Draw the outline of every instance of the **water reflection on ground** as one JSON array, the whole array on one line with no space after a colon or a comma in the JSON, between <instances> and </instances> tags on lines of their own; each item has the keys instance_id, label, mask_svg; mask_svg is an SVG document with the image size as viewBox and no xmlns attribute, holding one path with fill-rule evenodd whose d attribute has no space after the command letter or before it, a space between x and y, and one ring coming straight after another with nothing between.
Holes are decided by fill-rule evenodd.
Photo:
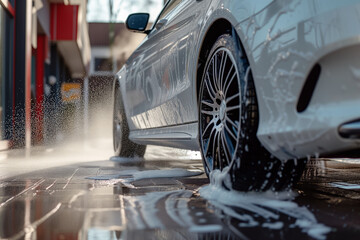
<instances>
[{"instance_id":1,"label":"water reflection on ground","mask_svg":"<svg viewBox=\"0 0 360 240\"><path fill-rule=\"evenodd\" d=\"M230 192L222 188L218 181L221 177L221 173L216 173L211 185L203 172L201 160L196 152L178 152L165 148L150 148L145 160L113 158L104 160L67 164L37 171L31 171L6 178L0 182L0 239L226 239L329 239L343 236L349 239L359 237L360 215L358 200L360 193L358 188L360 165L356 162L345 163L340 161L319 160L310 162L299 185L291 192L275 193L248 193Z\"/></svg>"}]
</instances>

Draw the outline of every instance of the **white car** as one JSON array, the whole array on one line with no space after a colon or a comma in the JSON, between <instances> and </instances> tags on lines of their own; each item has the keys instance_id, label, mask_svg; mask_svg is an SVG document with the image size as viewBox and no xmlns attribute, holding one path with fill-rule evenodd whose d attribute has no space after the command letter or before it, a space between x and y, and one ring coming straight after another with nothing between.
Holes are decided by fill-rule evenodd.
<instances>
[{"instance_id":1,"label":"white car","mask_svg":"<svg viewBox=\"0 0 360 240\"><path fill-rule=\"evenodd\" d=\"M224 183L225 187L246 191L280 190L288 187L300 177L307 159L312 156L360 156L360 1L351 0L169 0L151 28L147 29L149 15L145 13L131 14L126 23L129 30L147 34L145 39L118 73L114 86L114 143L115 155L123 157L144 156L145 146L149 144L191 149L201 151L205 170L208 175L216 168L228 173Z\"/></svg>"}]
</instances>

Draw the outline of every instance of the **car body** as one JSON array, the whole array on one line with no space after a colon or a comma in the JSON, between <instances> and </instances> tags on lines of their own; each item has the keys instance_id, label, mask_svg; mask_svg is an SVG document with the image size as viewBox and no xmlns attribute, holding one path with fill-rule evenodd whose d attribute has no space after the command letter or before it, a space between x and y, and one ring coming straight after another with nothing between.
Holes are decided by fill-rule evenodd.
<instances>
[{"instance_id":1,"label":"car body","mask_svg":"<svg viewBox=\"0 0 360 240\"><path fill-rule=\"evenodd\" d=\"M119 88L129 130L128 137L132 142L144 145L151 144L199 150L199 99L201 83L209 52L217 37L225 33L236 36L239 40L251 70L256 94L259 119L256 135L262 146L273 156L281 161L341 153L346 156L350 153L360 155L360 28L355 27L360 23L360 1L350 0L337 1L321 0L261 0L257 1L245 0L170 0L158 19L141 44L118 73L114 86Z\"/></svg>"}]
</instances>

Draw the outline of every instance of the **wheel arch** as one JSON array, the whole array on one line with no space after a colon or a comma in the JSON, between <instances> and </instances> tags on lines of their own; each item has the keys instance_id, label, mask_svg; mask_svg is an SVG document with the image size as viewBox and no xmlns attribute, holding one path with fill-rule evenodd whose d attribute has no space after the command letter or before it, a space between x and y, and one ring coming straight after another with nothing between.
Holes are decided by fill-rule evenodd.
<instances>
[{"instance_id":1,"label":"wheel arch","mask_svg":"<svg viewBox=\"0 0 360 240\"><path fill-rule=\"evenodd\" d=\"M220 36L227 33L233 36L235 36L240 48L242 49L246 59L250 64L246 50L237 31L230 21L224 18L220 18L213 22L207 30L203 38L200 49L197 62L196 77L196 100L198 104L200 91L200 87L203 73L205 68L206 61L210 52L211 48L218 38Z\"/></svg>"},{"instance_id":2,"label":"wheel arch","mask_svg":"<svg viewBox=\"0 0 360 240\"><path fill-rule=\"evenodd\" d=\"M113 99L115 99L115 94L118 87L121 97L121 98L125 112L128 113L127 105L126 92L126 78L127 76L126 71L127 73L126 65L124 65L115 76L114 78L113 89ZM135 128L128 114L126 116L128 124L130 131Z\"/></svg>"},{"instance_id":3,"label":"wheel arch","mask_svg":"<svg viewBox=\"0 0 360 240\"><path fill-rule=\"evenodd\" d=\"M223 34L227 33L231 33L233 28L231 24L227 19L221 18L213 22L207 30L204 37L203 37L198 57L198 62L196 72L196 98L197 104L199 99L201 81L202 77L204 71L207 58L214 43L216 42L217 38Z\"/></svg>"}]
</instances>

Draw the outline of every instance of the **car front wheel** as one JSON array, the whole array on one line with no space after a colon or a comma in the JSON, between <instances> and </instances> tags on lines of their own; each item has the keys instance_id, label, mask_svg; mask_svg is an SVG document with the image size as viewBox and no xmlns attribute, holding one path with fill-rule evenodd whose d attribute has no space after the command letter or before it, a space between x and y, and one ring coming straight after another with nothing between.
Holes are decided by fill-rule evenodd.
<instances>
[{"instance_id":1,"label":"car front wheel","mask_svg":"<svg viewBox=\"0 0 360 240\"><path fill-rule=\"evenodd\" d=\"M114 100L113 123L113 143L115 156L122 157L143 157L146 150L146 146L137 144L129 140L129 130L122 101L121 94L119 87L116 87L114 93Z\"/></svg>"},{"instance_id":2,"label":"car front wheel","mask_svg":"<svg viewBox=\"0 0 360 240\"><path fill-rule=\"evenodd\" d=\"M199 98L199 139L205 172L209 175L213 170L218 169L227 172L227 180L223 183L225 187L245 191L265 191L269 189L276 191L288 188L299 179L304 168L306 160L298 160L281 161L273 156L261 145L256 135L259 119L258 107L256 93L250 66L237 36L233 36L229 34L224 34L219 37L211 49L206 62L201 84Z\"/></svg>"}]
</instances>

